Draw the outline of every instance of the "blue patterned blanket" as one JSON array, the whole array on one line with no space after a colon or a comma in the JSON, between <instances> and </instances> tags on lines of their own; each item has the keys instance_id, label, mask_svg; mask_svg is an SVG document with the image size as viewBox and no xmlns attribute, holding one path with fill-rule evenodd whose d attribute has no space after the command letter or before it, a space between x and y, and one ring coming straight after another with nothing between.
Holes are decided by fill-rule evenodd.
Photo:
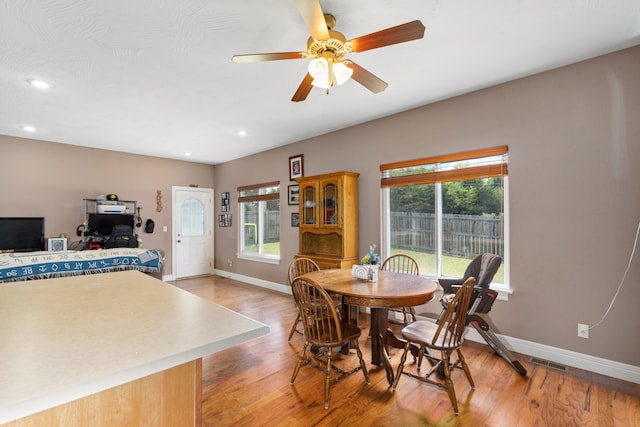
<instances>
[{"instance_id":1,"label":"blue patterned blanket","mask_svg":"<svg viewBox=\"0 0 640 427\"><path fill-rule=\"evenodd\" d=\"M156 249L121 248L80 251L5 253L0 253L0 282L7 282L48 278L126 270L136 270L144 272L160 272L164 259L161 251Z\"/></svg>"}]
</instances>

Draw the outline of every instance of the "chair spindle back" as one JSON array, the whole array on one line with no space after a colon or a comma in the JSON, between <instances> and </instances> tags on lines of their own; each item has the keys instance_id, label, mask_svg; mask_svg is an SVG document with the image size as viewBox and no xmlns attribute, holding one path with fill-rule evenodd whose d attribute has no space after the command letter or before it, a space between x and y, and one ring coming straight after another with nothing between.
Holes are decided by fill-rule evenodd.
<instances>
[{"instance_id":1,"label":"chair spindle back","mask_svg":"<svg viewBox=\"0 0 640 427\"><path fill-rule=\"evenodd\" d=\"M410 274L419 275L419 269L418 264L415 259L407 255L401 254L397 254L389 257L384 261L381 267L381 270L395 272Z\"/></svg>"},{"instance_id":2,"label":"chair spindle back","mask_svg":"<svg viewBox=\"0 0 640 427\"><path fill-rule=\"evenodd\" d=\"M448 347L458 347L462 341L462 336L466 326L467 311L476 281L474 277L469 277L463 284L440 319L438 328L432 340L433 345L439 344Z\"/></svg>"},{"instance_id":3,"label":"chair spindle back","mask_svg":"<svg viewBox=\"0 0 640 427\"><path fill-rule=\"evenodd\" d=\"M288 274L289 284L292 284L295 279L300 276L307 273L320 270L319 266L310 258L301 257L293 260L290 264L288 270Z\"/></svg>"},{"instance_id":4,"label":"chair spindle back","mask_svg":"<svg viewBox=\"0 0 640 427\"><path fill-rule=\"evenodd\" d=\"M312 345L325 346L334 346L342 343L342 337L341 320L334 303L332 299L326 291L316 283L311 280L298 277L292 283L292 291L299 310L305 333L305 337Z\"/></svg>"}]
</instances>

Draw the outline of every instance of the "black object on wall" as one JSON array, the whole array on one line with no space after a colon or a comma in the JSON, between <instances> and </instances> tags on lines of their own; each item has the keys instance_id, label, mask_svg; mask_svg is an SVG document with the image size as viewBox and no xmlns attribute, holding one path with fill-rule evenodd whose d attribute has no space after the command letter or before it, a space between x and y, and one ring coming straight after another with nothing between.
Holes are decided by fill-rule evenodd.
<instances>
[{"instance_id":1,"label":"black object on wall","mask_svg":"<svg viewBox=\"0 0 640 427\"><path fill-rule=\"evenodd\" d=\"M150 234L154 232L155 223L154 222L151 218L148 218L145 224L145 232Z\"/></svg>"}]
</instances>

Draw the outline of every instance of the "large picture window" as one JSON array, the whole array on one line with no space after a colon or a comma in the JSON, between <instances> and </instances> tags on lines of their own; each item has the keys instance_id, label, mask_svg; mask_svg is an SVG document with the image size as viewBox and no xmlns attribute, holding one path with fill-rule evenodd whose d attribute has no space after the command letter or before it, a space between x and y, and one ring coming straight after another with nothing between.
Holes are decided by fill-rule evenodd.
<instances>
[{"instance_id":1,"label":"large picture window","mask_svg":"<svg viewBox=\"0 0 640 427\"><path fill-rule=\"evenodd\" d=\"M462 277L469 262L479 254L487 252L499 255L503 258L503 264L493 280L496 288L508 288L507 213L507 146L492 148L381 165L381 182L383 206L383 218L382 255L388 256L398 253L410 254L419 262L420 273L439 277Z\"/></svg>"},{"instance_id":2,"label":"large picture window","mask_svg":"<svg viewBox=\"0 0 640 427\"><path fill-rule=\"evenodd\" d=\"M240 219L239 228L239 257L277 262L280 258L280 239L279 235L280 220L279 181L240 187L238 187L239 215Z\"/></svg>"}]
</instances>

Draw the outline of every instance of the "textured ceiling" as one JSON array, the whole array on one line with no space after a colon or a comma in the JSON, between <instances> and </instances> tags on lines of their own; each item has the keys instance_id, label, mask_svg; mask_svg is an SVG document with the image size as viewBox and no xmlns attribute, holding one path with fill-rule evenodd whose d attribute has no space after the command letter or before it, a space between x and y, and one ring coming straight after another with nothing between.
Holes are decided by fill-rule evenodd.
<instances>
[{"instance_id":1,"label":"textured ceiling","mask_svg":"<svg viewBox=\"0 0 640 427\"><path fill-rule=\"evenodd\" d=\"M331 90L329 95L316 87L303 103L289 101L306 73L307 60L289 60L247 64L231 63L231 56L239 54L304 50L309 33L292 0L251 1L171 0L0 0L0 134L213 164L220 163L500 83L628 47L640 44L640 0L378 0L320 1L324 11L336 15L336 28L349 39L417 19L427 26L424 39L348 55L354 61L390 84L386 91L374 95L353 80ZM49 91L34 90L26 82L27 78L40 78L56 85ZM23 125L36 126L37 133L25 133ZM243 138L234 133L241 128L249 133Z\"/></svg>"}]
</instances>

